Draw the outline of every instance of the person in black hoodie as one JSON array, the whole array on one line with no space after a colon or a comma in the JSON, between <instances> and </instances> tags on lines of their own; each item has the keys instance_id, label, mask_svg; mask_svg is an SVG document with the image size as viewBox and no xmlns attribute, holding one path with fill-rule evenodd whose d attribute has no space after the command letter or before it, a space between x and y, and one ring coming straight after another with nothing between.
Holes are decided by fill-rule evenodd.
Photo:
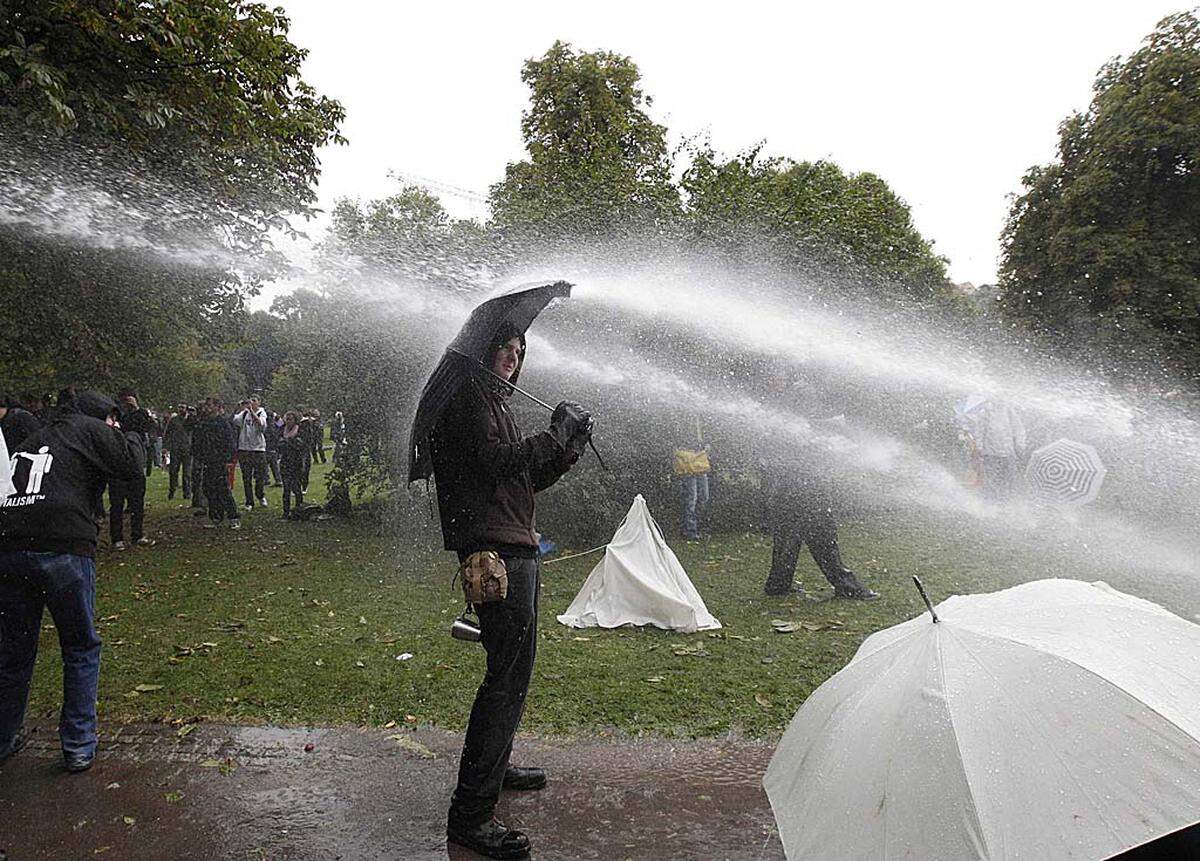
<instances>
[{"instance_id":1,"label":"person in black hoodie","mask_svg":"<svg viewBox=\"0 0 1200 861\"><path fill-rule=\"evenodd\" d=\"M0 389L0 431L3 435L9 452L13 452L23 440L41 428L41 423L30 413L13 402L9 401L6 394Z\"/></svg>"},{"instance_id":2,"label":"person in black hoodie","mask_svg":"<svg viewBox=\"0 0 1200 861\"><path fill-rule=\"evenodd\" d=\"M156 542L144 535L144 511L146 488L146 477L141 473L137 479L128 481L114 480L109 481L109 519L111 544L114 550L122 551L126 549L123 531L125 510L129 512L131 543L146 547L153 546ZM152 453L147 447L147 442L153 430L154 422L148 411L140 407L135 393L127 389L120 393L121 402L119 422L143 469L152 459Z\"/></svg>"},{"instance_id":3,"label":"person in black hoodie","mask_svg":"<svg viewBox=\"0 0 1200 861\"><path fill-rule=\"evenodd\" d=\"M140 475L140 463L126 438L110 416L116 404L101 395L85 392L59 407L51 421L19 444L9 465L15 492L0 500L0 762L20 750L29 737L22 728L44 609L50 609L63 655L64 700L59 727L65 766L72 773L91 768L97 744L96 706L101 644L95 628L95 554L98 531L93 515L95 501L105 480L131 480Z\"/></svg>"},{"instance_id":4,"label":"person in black hoodie","mask_svg":"<svg viewBox=\"0 0 1200 861\"><path fill-rule=\"evenodd\" d=\"M240 517L228 483L226 466L234 457L236 444L232 426L222 413L219 402L210 397L201 405L200 418L193 435L192 455L195 462L203 466L203 493L208 502L209 522L206 528L214 528L224 519L228 518L233 529L241 528Z\"/></svg>"}]
</instances>

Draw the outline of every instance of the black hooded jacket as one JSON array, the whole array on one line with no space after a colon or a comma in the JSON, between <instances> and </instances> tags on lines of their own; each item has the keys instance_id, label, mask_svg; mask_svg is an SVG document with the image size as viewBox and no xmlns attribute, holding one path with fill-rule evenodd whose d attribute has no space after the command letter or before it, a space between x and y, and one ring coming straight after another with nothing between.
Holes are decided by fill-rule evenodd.
<instances>
[{"instance_id":1,"label":"black hooded jacket","mask_svg":"<svg viewBox=\"0 0 1200 861\"><path fill-rule=\"evenodd\" d=\"M552 485L570 468L569 458L548 431L524 438L504 398L508 388L475 375L463 383L441 417L432 438L432 457L444 545L449 550L471 552L482 549L494 549L519 555L536 555L538 542L535 522L534 493Z\"/></svg>"},{"instance_id":2,"label":"black hooded jacket","mask_svg":"<svg viewBox=\"0 0 1200 861\"><path fill-rule=\"evenodd\" d=\"M86 393L57 409L54 417L43 427L26 438L13 454L13 480L18 492L0 501L0 551L28 551L62 553L91 556L95 553L98 531L94 516L94 504L107 480L132 480L142 475L136 455L121 431L108 426L102 419L114 405L102 396Z\"/></svg>"}]
</instances>

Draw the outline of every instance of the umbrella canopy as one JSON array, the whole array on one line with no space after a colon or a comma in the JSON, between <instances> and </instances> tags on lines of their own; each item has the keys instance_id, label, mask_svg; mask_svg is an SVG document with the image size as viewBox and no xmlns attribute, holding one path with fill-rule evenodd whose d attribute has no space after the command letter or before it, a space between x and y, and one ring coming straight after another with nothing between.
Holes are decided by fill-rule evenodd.
<instances>
[{"instance_id":1,"label":"umbrella canopy","mask_svg":"<svg viewBox=\"0 0 1200 861\"><path fill-rule=\"evenodd\" d=\"M1106 470L1097 452L1092 446L1065 438L1061 438L1036 450L1031 454L1026 470L1027 482L1036 495L1047 501L1067 505L1083 505L1095 499L1105 478Z\"/></svg>"},{"instance_id":2,"label":"umbrella canopy","mask_svg":"<svg viewBox=\"0 0 1200 861\"><path fill-rule=\"evenodd\" d=\"M926 615L869 636L849 664L819 687L801 707L778 746L763 780L789 859L1104 859L1200 821L1200 628L1151 603L1118 592L1101 583L1045 579L995 593L951 598L937 606L938 623Z\"/></svg>"},{"instance_id":3,"label":"umbrella canopy","mask_svg":"<svg viewBox=\"0 0 1200 861\"><path fill-rule=\"evenodd\" d=\"M569 297L572 285L564 281L531 287L523 286L485 301L473 310L426 383L416 410L409 442L409 482L430 478L432 463L428 442L440 416L463 383L487 357L486 353L495 336L504 325L511 325L524 333L535 318L553 299Z\"/></svg>"}]
</instances>

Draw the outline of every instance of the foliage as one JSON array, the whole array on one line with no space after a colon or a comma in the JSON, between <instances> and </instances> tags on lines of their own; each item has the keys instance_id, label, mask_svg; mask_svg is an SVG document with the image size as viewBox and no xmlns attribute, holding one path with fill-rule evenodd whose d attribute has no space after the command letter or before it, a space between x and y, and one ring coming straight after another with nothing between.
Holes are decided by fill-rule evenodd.
<instances>
[{"instance_id":1,"label":"foliage","mask_svg":"<svg viewBox=\"0 0 1200 861\"><path fill-rule=\"evenodd\" d=\"M261 4L231 0L101 0L29 0L0 19L0 142L9 161L0 170L0 187L18 216L0 231L0 283L7 331L55 332L57 338L34 338L5 346L8 382L17 388L53 379L109 387L131 382L147 387L145 360L176 387L190 378L210 380L211 364L237 334L244 297L270 265L268 229L287 227L286 215L310 211L318 169L317 147L336 140L342 107L316 93L298 77L304 52L287 40L288 19ZM72 202L66 231L57 223L50 232L23 219L22 205L34 214L52 190Z\"/></svg>"},{"instance_id":2,"label":"foliage","mask_svg":"<svg viewBox=\"0 0 1200 861\"><path fill-rule=\"evenodd\" d=\"M529 159L507 165L504 179L490 190L494 221L503 230L519 236L550 237L602 237L622 232L660 228L678 217L678 193L671 181L672 164L666 141L666 128L652 121L645 111L653 102L641 89L639 70L630 58L607 52L579 53L563 42L556 42L542 58L526 61L521 78L531 91L530 107L524 112L521 129Z\"/></svg>"},{"instance_id":3,"label":"foliage","mask_svg":"<svg viewBox=\"0 0 1200 861\"><path fill-rule=\"evenodd\" d=\"M707 146L697 147L680 183L686 199L686 220L693 237L720 252L747 248L758 254L766 242L784 266L799 272L832 273L841 282L929 302L952 302L954 294L946 274L946 260L938 256L913 225L908 207L879 177L871 173L847 174L833 162L797 162L782 158L762 158L761 145L723 161Z\"/></svg>"},{"instance_id":4,"label":"foliage","mask_svg":"<svg viewBox=\"0 0 1200 861\"><path fill-rule=\"evenodd\" d=\"M1098 74L1088 111L1071 116L1060 126L1057 161L1030 170L1023 179L1024 191L1013 204L1005 231L1001 279L1003 311L1060 346L1107 355L1128 355L1200 375L1200 163L1200 21L1193 12L1165 18L1135 54L1108 62Z\"/></svg>"}]
</instances>

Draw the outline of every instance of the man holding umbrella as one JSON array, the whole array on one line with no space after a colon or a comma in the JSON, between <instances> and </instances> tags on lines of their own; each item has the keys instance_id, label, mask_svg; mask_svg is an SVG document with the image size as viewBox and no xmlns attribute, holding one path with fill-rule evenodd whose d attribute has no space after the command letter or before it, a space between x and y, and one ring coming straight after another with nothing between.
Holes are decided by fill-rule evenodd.
<instances>
[{"instance_id":1,"label":"man holding umbrella","mask_svg":"<svg viewBox=\"0 0 1200 861\"><path fill-rule=\"evenodd\" d=\"M413 429L414 466L409 478L423 476L419 458L428 457L435 477L444 545L468 565L490 551L502 561L508 589L499 599L475 604L487 659L486 673L472 707L447 827L449 840L491 858L523 858L530 852L527 836L498 822L492 815L502 788L532 790L544 787L546 776L540 769L509 766L513 740L521 718L535 657L540 574L533 494L553 484L576 462L591 437L592 417L575 403L562 402L554 409L549 429L528 438L522 434L506 401L515 389L525 354L524 328L549 297L523 319L512 314L473 315L467 327L486 325L491 335L468 353L462 352L467 328L454 343L427 386ZM439 390L444 401L440 410L429 407ZM446 371L453 366L459 378L451 384Z\"/></svg>"}]
</instances>

